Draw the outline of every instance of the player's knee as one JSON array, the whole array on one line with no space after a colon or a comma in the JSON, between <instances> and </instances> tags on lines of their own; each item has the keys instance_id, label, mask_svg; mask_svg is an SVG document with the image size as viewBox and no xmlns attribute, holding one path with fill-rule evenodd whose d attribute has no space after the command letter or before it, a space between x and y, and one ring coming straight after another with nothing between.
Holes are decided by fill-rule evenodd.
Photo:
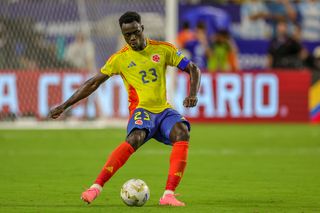
<instances>
[{"instance_id":1,"label":"player's knee","mask_svg":"<svg viewBox=\"0 0 320 213\"><path fill-rule=\"evenodd\" d=\"M175 137L173 141L172 139L173 143L179 141L189 141L190 137L189 131L187 130L181 130Z\"/></svg>"},{"instance_id":2,"label":"player's knee","mask_svg":"<svg viewBox=\"0 0 320 213\"><path fill-rule=\"evenodd\" d=\"M142 130L134 130L134 131L130 133L131 134L127 137L126 141L136 150L144 143L144 140L146 136L146 131Z\"/></svg>"},{"instance_id":3,"label":"player's knee","mask_svg":"<svg viewBox=\"0 0 320 213\"><path fill-rule=\"evenodd\" d=\"M175 125L170 135L170 140L174 143L178 141L189 141L190 137L189 131L187 127L184 123L180 123L176 125Z\"/></svg>"}]
</instances>

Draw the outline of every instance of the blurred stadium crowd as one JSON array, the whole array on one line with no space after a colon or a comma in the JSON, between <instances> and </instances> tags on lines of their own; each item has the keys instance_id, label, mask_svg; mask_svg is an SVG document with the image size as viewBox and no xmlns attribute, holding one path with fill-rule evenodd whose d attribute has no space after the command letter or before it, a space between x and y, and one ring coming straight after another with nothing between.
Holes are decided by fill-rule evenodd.
<instances>
[{"instance_id":1,"label":"blurred stadium crowd","mask_svg":"<svg viewBox=\"0 0 320 213\"><path fill-rule=\"evenodd\" d=\"M320 48L319 44L320 38L320 1L316 0L293 1L283 0L264 1L260 0L232 1L215 1L202 1L185 1L183 7L188 11L190 5L203 5L192 10L199 15L188 18L182 15L182 21L178 38L178 42L179 46L187 51L200 67L210 72L217 71L227 71L246 70L247 66L242 66L239 62L239 53L244 52L246 48L253 48L257 54L265 52L266 57L263 61L259 68L268 69L281 69L285 68L296 69L310 68L312 71L320 72ZM211 5L212 11L207 10ZM240 50L238 45L241 45Z\"/></svg>"},{"instance_id":2,"label":"blurred stadium crowd","mask_svg":"<svg viewBox=\"0 0 320 213\"><path fill-rule=\"evenodd\" d=\"M294 1L282 0L263 1L259 0L239 0L229 1L207 0L180 0L179 5L179 32L176 44L194 61L205 71L213 72L218 71L257 70L272 68L284 68L297 69L308 68L316 72L320 71L320 0L298 0ZM54 30L49 36L39 29L38 23L32 16L12 16L9 11L10 5L20 2L7 0L2 3L0 22L0 69L33 69L41 70L45 69L74 68L92 71L102 65L103 61L96 60L98 44L87 31L74 31L71 36L60 36L58 32L55 36ZM42 2L33 0L26 0L23 4L32 4ZM105 52L104 59L112 53ZM69 1L59 1L65 4ZM68 10L74 10L70 6ZM7 6L7 12L4 6Z\"/></svg>"},{"instance_id":3,"label":"blurred stadium crowd","mask_svg":"<svg viewBox=\"0 0 320 213\"><path fill-rule=\"evenodd\" d=\"M233 118L232 110L236 112L243 108L241 116L255 118L257 112L270 109L276 112L265 119L308 120L309 116L315 121L320 121L320 0L231 0L227 1L217 0L177 0L179 13L176 15L178 27L175 43L184 53L189 58L197 64L205 74L207 81L207 94L200 97L208 112L213 112L213 108L218 106L227 113L217 119ZM124 11L132 10L140 13L145 27L145 35L152 39L165 40L169 30L167 8L167 3L173 1L157 0L57 0L53 1L41 0L0 0L0 120L13 119L26 116L46 119L49 108L70 96L76 87L100 68L110 56L125 44L119 28L118 19ZM127 114L126 98L116 86L122 80L114 78L114 81L97 91L96 96L70 112L78 118L123 117ZM211 85L210 81L217 81L215 72L238 72L234 76L238 83L234 90L239 96L232 94L228 100L223 86L217 89L217 82ZM177 74L179 83L175 82L179 91L185 88L183 75ZM199 119L216 119L216 114L199 114ZM260 85L262 94L252 90ZM262 84L270 82L268 91ZM233 109L222 106L232 103ZM252 104L252 96L259 104ZM98 107L103 103L109 107ZM261 81L256 80L261 73ZM268 81L272 78L274 83ZM244 113L249 112L250 116Z\"/></svg>"}]
</instances>

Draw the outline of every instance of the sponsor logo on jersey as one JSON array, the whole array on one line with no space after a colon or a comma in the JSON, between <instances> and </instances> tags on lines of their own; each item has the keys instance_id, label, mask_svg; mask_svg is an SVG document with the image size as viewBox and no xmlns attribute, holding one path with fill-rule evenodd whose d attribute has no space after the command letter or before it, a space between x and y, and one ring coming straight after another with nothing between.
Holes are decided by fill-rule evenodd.
<instances>
[{"instance_id":1,"label":"sponsor logo on jersey","mask_svg":"<svg viewBox=\"0 0 320 213\"><path fill-rule=\"evenodd\" d=\"M143 123L143 121L141 120L137 120L136 119L135 124L140 125L144 124Z\"/></svg>"},{"instance_id":2,"label":"sponsor logo on jersey","mask_svg":"<svg viewBox=\"0 0 320 213\"><path fill-rule=\"evenodd\" d=\"M158 63L160 62L160 56L157 54L156 54L152 56L152 61Z\"/></svg>"},{"instance_id":3,"label":"sponsor logo on jersey","mask_svg":"<svg viewBox=\"0 0 320 213\"><path fill-rule=\"evenodd\" d=\"M129 65L128 64L128 68L135 66L137 65L133 62L135 61L131 61Z\"/></svg>"}]
</instances>

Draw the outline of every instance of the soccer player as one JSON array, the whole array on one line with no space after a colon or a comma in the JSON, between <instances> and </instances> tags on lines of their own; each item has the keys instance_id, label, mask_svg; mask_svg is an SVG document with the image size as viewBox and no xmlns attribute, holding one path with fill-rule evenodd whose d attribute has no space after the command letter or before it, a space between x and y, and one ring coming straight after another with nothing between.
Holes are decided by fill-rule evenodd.
<instances>
[{"instance_id":1,"label":"soccer player","mask_svg":"<svg viewBox=\"0 0 320 213\"><path fill-rule=\"evenodd\" d=\"M144 27L141 23L141 18L139 14L135 12L126 12L120 17L119 22L121 30L127 45L119 51L110 57L99 73L88 80L65 102L50 111L50 116L54 119L58 118L63 111L77 102L93 93L101 84L114 75L120 75L128 92L130 118L128 122L126 140L117 147L110 155L93 185L80 195L83 201L90 203L99 195L104 185L138 148L150 139L153 138L167 145L172 145L169 172L164 193L159 202L160 205L185 206L185 204L177 199L174 193L183 175L187 161L188 147L190 126L189 122L185 119L175 110L171 106L167 101L166 96L166 66L168 65L177 67L190 75L190 88L189 95L184 99L183 104L186 107L194 107L197 103L197 93L199 89L200 79L200 71L195 64L186 58L170 43L151 40L144 37Z\"/></svg>"}]
</instances>

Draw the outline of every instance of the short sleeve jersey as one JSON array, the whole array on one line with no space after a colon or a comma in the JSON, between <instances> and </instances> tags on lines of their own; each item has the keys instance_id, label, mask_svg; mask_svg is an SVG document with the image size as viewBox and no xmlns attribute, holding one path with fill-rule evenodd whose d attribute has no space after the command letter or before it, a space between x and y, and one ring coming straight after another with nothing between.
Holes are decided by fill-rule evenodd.
<instances>
[{"instance_id":1,"label":"short sleeve jersey","mask_svg":"<svg viewBox=\"0 0 320 213\"><path fill-rule=\"evenodd\" d=\"M118 52L111 56L106 63L101 69L101 72L109 76L117 75L121 76L128 93L129 108L130 114L137 108L143 108L154 113L159 113L167 108L171 108L171 105L167 102L166 93L166 65L178 67L180 69L184 70L190 61L184 57L179 50L169 43L165 42L151 40L147 39L146 42L147 44L144 50L138 51L134 51L128 44Z\"/></svg>"}]
</instances>

